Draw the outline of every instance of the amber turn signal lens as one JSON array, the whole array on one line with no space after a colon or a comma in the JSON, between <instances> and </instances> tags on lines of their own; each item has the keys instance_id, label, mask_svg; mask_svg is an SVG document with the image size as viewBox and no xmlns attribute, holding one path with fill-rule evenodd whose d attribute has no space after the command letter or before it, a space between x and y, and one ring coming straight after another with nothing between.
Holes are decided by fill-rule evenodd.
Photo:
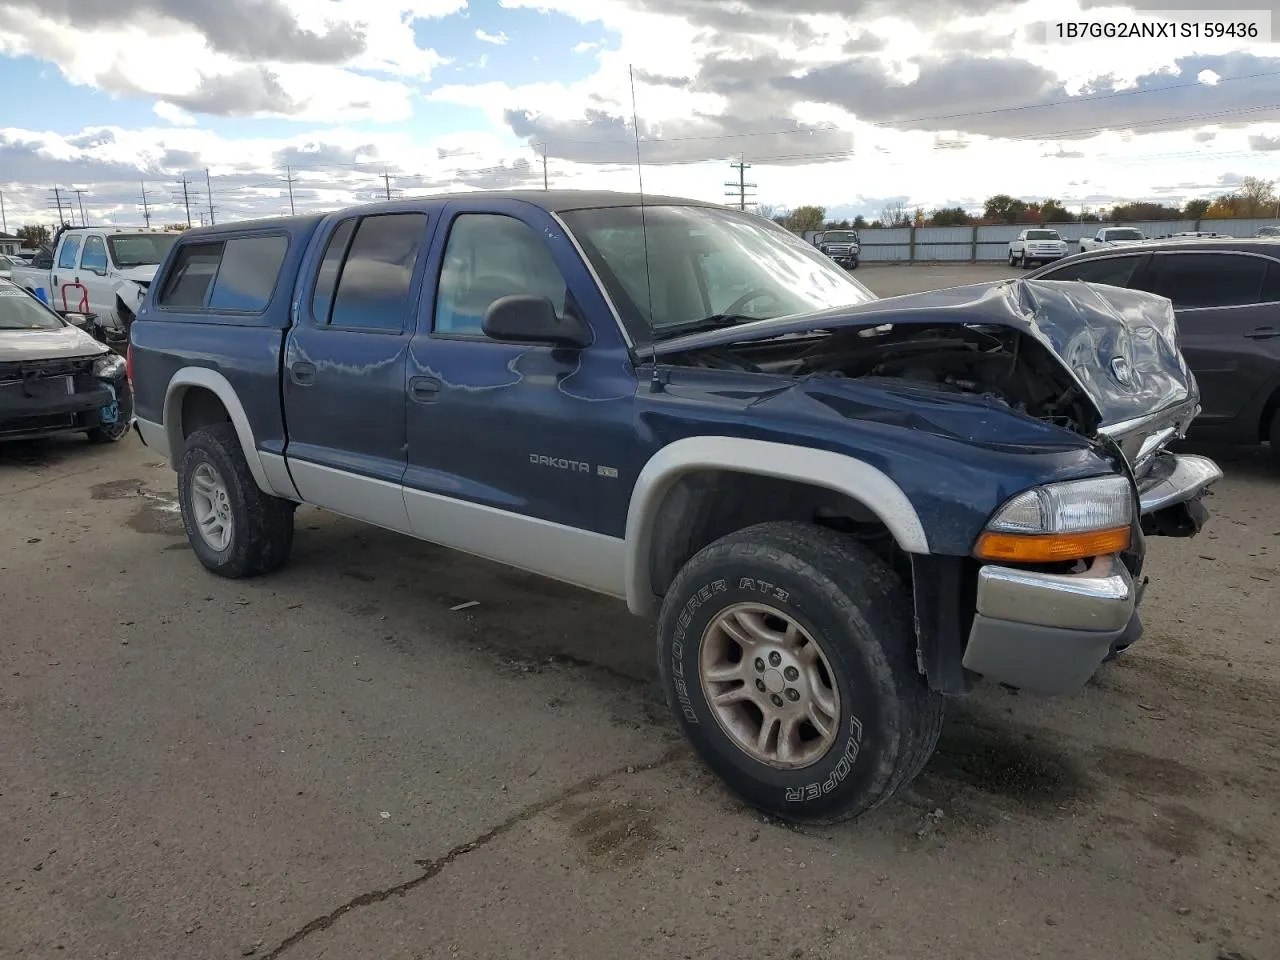
<instances>
[{"instance_id":1,"label":"amber turn signal lens","mask_svg":"<svg viewBox=\"0 0 1280 960\"><path fill-rule=\"evenodd\" d=\"M1132 532L1128 526L1086 533L1034 535L986 532L979 539L974 552L979 559L1022 563L1045 563L1080 559L1117 553L1128 548Z\"/></svg>"}]
</instances>

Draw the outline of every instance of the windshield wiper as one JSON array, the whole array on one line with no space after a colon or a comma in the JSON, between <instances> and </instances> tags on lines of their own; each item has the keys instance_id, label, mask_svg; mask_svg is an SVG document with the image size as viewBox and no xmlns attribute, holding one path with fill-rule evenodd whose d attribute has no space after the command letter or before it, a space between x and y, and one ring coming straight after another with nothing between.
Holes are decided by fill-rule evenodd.
<instances>
[{"instance_id":1,"label":"windshield wiper","mask_svg":"<svg viewBox=\"0 0 1280 960\"><path fill-rule=\"evenodd\" d=\"M663 340L682 335L709 331L737 325L742 323L755 322L766 318L754 317L741 314L716 314L701 319L666 325L654 331L654 340Z\"/></svg>"}]
</instances>

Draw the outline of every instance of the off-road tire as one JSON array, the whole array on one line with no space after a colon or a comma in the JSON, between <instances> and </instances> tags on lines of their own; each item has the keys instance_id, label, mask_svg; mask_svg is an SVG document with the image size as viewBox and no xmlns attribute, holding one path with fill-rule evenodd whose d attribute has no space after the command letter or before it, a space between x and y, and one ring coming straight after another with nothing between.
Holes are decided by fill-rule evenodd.
<instances>
[{"instance_id":1,"label":"off-road tire","mask_svg":"<svg viewBox=\"0 0 1280 960\"><path fill-rule=\"evenodd\" d=\"M916 666L916 644L910 594L895 574L873 553L846 536L808 523L774 522L752 526L722 538L700 551L680 571L664 599L658 623L659 674L668 702L691 745L729 788L750 804L788 821L830 824L857 817L877 807L919 775L935 749L943 720L944 698L931 690ZM840 693L841 715L834 741L827 753L806 767L784 770L752 757L727 735L706 699L699 674L699 648L708 626L728 607L741 602L767 603L801 626L821 645Z\"/></svg>"},{"instance_id":2,"label":"off-road tire","mask_svg":"<svg viewBox=\"0 0 1280 960\"><path fill-rule=\"evenodd\" d=\"M212 572L230 579L254 577L277 570L287 562L292 546L296 503L266 494L258 486L249 468L233 424L219 423L197 429L189 436L178 466L179 502L183 522L190 545L201 563ZM191 493L192 475L198 466L208 463L226 486L233 523L230 541L222 551L215 550L202 536L194 518Z\"/></svg>"},{"instance_id":3,"label":"off-road tire","mask_svg":"<svg viewBox=\"0 0 1280 960\"><path fill-rule=\"evenodd\" d=\"M859 257L853 257L848 270L853 271L858 268L860 261Z\"/></svg>"},{"instance_id":4,"label":"off-road tire","mask_svg":"<svg viewBox=\"0 0 1280 960\"><path fill-rule=\"evenodd\" d=\"M105 444L117 442L127 435L133 419L134 404L131 386L127 380L121 379L117 388L117 421L112 424L102 424L85 432L88 438L94 444Z\"/></svg>"}]
</instances>

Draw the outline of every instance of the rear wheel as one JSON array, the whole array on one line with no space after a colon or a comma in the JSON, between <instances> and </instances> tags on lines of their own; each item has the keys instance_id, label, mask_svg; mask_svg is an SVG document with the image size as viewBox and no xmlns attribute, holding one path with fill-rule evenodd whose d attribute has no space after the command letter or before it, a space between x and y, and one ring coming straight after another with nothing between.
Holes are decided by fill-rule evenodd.
<instances>
[{"instance_id":1,"label":"rear wheel","mask_svg":"<svg viewBox=\"0 0 1280 960\"><path fill-rule=\"evenodd\" d=\"M943 699L929 689L916 667L910 596L900 581L873 553L843 535L805 523L766 523L727 536L702 550L681 570L664 601L658 631L660 673L669 702L690 742L721 779L746 801L777 816L796 821L833 822L859 816L877 806L917 776L933 752L942 725Z\"/></svg>"},{"instance_id":2,"label":"rear wheel","mask_svg":"<svg viewBox=\"0 0 1280 960\"><path fill-rule=\"evenodd\" d=\"M1280 408L1272 416L1269 432L1269 437L1272 457L1277 464L1280 464Z\"/></svg>"},{"instance_id":3,"label":"rear wheel","mask_svg":"<svg viewBox=\"0 0 1280 960\"><path fill-rule=\"evenodd\" d=\"M188 540L201 563L209 570L227 578L253 577L276 570L286 562L292 547L295 503L263 493L251 474L234 427L226 422L199 428L189 438L179 465L179 505Z\"/></svg>"}]
</instances>

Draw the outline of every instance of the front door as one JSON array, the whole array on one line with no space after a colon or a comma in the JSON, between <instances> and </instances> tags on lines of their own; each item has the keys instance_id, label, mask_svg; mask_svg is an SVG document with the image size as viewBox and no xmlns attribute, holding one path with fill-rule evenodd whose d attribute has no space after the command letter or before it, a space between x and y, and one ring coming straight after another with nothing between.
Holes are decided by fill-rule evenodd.
<instances>
[{"instance_id":1,"label":"front door","mask_svg":"<svg viewBox=\"0 0 1280 960\"><path fill-rule=\"evenodd\" d=\"M1280 353L1280 304L1266 301L1280 300L1280 293L1269 290L1280 281L1280 264L1264 256L1235 252L1175 252L1156 253L1142 288L1170 298L1176 311L1183 355L1199 383L1203 413L1196 419L1207 426L1231 422L1257 398L1258 392L1271 387Z\"/></svg>"},{"instance_id":2,"label":"front door","mask_svg":"<svg viewBox=\"0 0 1280 960\"><path fill-rule=\"evenodd\" d=\"M62 240L52 274L50 306L59 311L81 311L84 304L85 292L79 285L79 258L84 234L67 231Z\"/></svg>"},{"instance_id":3,"label":"front door","mask_svg":"<svg viewBox=\"0 0 1280 960\"><path fill-rule=\"evenodd\" d=\"M427 241L428 215L419 210L350 216L333 224L321 256L307 259L308 279L300 293L296 320L284 347L283 382L288 441L286 453L292 477L304 501L404 533L409 528L401 487L405 466L405 375L408 346L412 336Z\"/></svg>"},{"instance_id":4,"label":"front door","mask_svg":"<svg viewBox=\"0 0 1280 960\"><path fill-rule=\"evenodd\" d=\"M636 380L622 335L606 301L558 221L536 206L513 201L457 201L449 203L432 245L441 270L425 287L408 369L408 468L403 480L412 532L421 537L614 594L621 585L622 540L631 481L622 468L634 439L633 408ZM595 341L583 350L520 345L489 340L482 331L483 316L495 299L514 294L545 295L559 312L575 312L591 324Z\"/></svg>"},{"instance_id":5,"label":"front door","mask_svg":"<svg viewBox=\"0 0 1280 960\"><path fill-rule=\"evenodd\" d=\"M111 324L115 305L115 295L112 282L108 277L109 269L106 245L102 235L90 234L85 237L80 261L79 280L87 293L89 312L95 315L102 324Z\"/></svg>"}]
</instances>

